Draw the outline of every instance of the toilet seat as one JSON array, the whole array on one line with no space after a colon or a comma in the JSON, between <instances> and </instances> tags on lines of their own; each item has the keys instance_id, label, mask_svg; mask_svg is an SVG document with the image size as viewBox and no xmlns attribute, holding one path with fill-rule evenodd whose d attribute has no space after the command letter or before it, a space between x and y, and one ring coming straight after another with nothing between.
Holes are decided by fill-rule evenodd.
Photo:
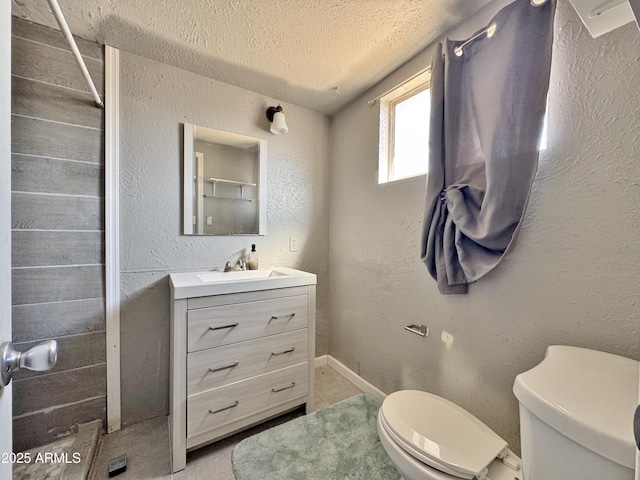
<instances>
[{"instance_id":1,"label":"toilet seat","mask_svg":"<svg viewBox=\"0 0 640 480\"><path fill-rule=\"evenodd\" d=\"M443 398L422 391L404 390L389 395L384 401L379 411L380 421L385 430L402 449L418 460L438 470L456 477L469 479L485 477L488 465L497 457L502 458L507 452L507 443L482 422L465 410Z\"/></svg>"}]
</instances>

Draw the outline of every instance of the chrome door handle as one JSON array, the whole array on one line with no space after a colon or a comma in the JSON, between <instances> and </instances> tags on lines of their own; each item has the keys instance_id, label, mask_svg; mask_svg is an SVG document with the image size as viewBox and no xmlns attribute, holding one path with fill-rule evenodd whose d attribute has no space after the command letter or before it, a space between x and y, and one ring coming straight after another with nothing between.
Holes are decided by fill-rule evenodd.
<instances>
[{"instance_id":1,"label":"chrome door handle","mask_svg":"<svg viewBox=\"0 0 640 480\"><path fill-rule=\"evenodd\" d=\"M54 340L49 340L33 347L25 352L19 352L15 350L11 342L4 342L0 347L0 356L1 384L4 388L12 380L13 373L21 369L26 369L34 371L46 371L51 369L55 366L57 359L57 342Z\"/></svg>"}]
</instances>

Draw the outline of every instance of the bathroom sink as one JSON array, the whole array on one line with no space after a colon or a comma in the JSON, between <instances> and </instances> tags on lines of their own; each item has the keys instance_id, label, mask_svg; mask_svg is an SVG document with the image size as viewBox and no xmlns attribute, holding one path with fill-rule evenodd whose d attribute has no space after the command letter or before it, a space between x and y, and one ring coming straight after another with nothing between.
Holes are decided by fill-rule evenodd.
<instances>
[{"instance_id":1,"label":"bathroom sink","mask_svg":"<svg viewBox=\"0 0 640 480\"><path fill-rule=\"evenodd\" d=\"M254 270L225 272L218 270L194 272L174 273L170 275L170 282L175 298L190 298L202 296L225 294L281 288L316 284L316 275L298 270L284 267L274 267L265 269Z\"/></svg>"},{"instance_id":2,"label":"bathroom sink","mask_svg":"<svg viewBox=\"0 0 640 480\"><path fill-rule=\"evenodd\" d=\"M201 281L209 283L212 282L233 282L259 278L266 278L275 275L279 275L272 269L261 269L257 270L235 271L226 272L222 271L215 271L197 274L197 276Z\"/></svg>"}]
</instances>

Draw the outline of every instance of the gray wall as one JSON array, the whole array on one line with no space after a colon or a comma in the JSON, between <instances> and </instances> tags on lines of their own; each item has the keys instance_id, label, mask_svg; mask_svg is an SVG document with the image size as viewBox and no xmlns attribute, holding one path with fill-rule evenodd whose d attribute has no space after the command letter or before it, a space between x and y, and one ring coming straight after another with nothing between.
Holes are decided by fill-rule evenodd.
<instances>
[{"instance_id":1,"label":"gray wall","mask_svg":"<svg viewBox=\"0 0 640 480\"><path fill-rule=\"evenodd\" d=\"M176 68L121 51L120 107L121 111L120 203L122 307L121 314L122 416L124 425L168 413L169 313L169 293L168 273L222 267L231 256L256 243L261 267L284 265L318 274L317 352L320 356L328 351L328 306L329 120L323 115L294 105L282 104L291 131L285 135L271 135L265 113L267 107L279 104L279 99L273 99ZM267 209L267 236L218 237L181 236L182 174L182 127L185 122L266 139L268 156ZM300 238L300 251L293 253L288 250L290 235Z\"/></svg>"},{"instance_id":2,"label":"gray wall","mask_svg":"<svg viewBox=\"0 0 640 480\"><path fill-rule=\"evenodd\" d=\"M58 340L59 361L52 371L41 373L21 371L13 378L14 450L21 450L43 444L75 431L76 424L98 419L105 420L106 377L105 354L103 219L103 111L95 107L82 76L61 33L14 18L12 46L12 175L12 268L13 342L18 350L25 350L44 339ZM99 91L103 90L103 55L100 45L81 41L79 45Z\"/></svg>"},{"instance_id":3,"label":"gray wall","mask_svg":"<svg viewBox=\"0 0 640 480\"><path fill-rule=\"evenodd\" d=\"M547 345L566 344L603 350L637 359L640 318L640 143L637 136L640 129L640 34L634 23L592 40L568 2L558 2L549 105L549 148L540 155L539 168L526 215L514 249L492 273L472 286L467 296L442 296L420 260L420 233L422 225L425 176L382 185L377 184L378 105L368 106L367 100L381 94L430 63L430 48L334 116L331 127L330 296L330 354L386 392L416 388L446 397L475 414L519 450L518 404L512 393L514 377L542 360ZM485 23L501 6L497 2L451 34L450 38L466 38ZM422 338L403 330L404 325L424 323L431 328L431 337ZM449 350L439 338L443 330L452 333L455 341Z\"/></svg>"}]
</instances>

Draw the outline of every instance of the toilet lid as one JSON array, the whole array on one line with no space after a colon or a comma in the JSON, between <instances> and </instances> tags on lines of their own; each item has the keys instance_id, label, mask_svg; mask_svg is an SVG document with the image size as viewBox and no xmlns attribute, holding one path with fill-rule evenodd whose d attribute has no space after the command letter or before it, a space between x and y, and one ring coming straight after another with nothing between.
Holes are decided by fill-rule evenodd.
<instances>
[{"instance_id":1,"label":"toilet lid","mask_svg":"<svg viewBox=\"0 0 640 480\"><path fill-rule=\"evenodd\" d=\"M463 478L472 478L480 475L485 468L502 452L507 448L507 443L479 420L464 409L445 399L422 391L405 390L394 393L386 397L380 409L381 420L387 431L400 447L408 453L424 463L446 473Z\"/></svg>"}]
</instances>

